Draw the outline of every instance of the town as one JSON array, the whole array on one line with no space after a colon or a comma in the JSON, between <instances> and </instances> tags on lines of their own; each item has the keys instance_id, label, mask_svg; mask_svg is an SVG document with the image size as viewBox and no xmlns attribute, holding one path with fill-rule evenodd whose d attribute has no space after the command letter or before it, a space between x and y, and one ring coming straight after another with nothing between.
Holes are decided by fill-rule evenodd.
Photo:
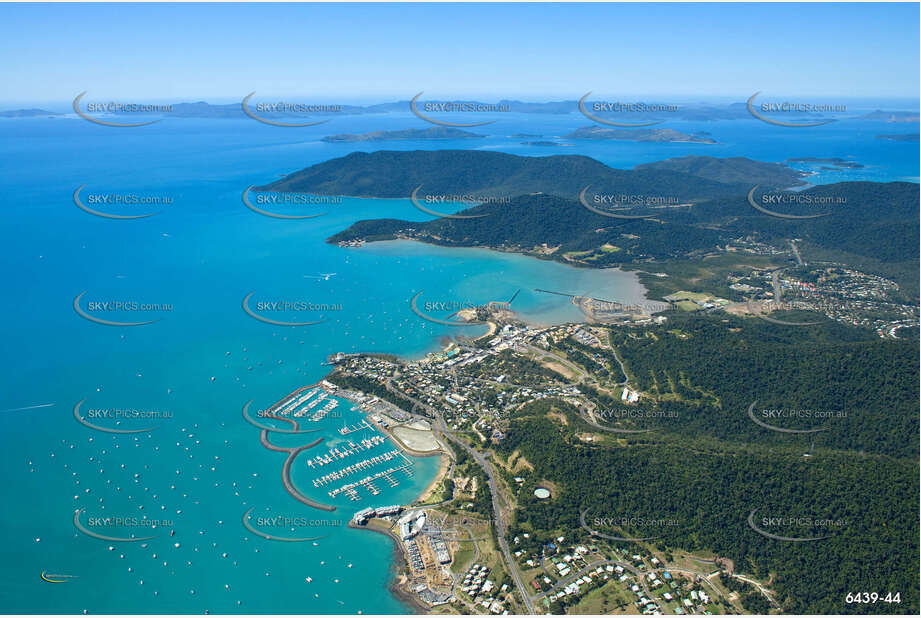
<instances>
[{"instance_id":1,"label":"town","mask_svg":"<svg viewBox=\"0 0 921 618\"><path fill-rule=\"evenodd\" d=\"M609 324L572 324L544 327L531 326L516 320L506 307L493 309L486 305L479 313L490 325L489 333L477 339L460 337L422 359L407 362L384 355L338 354L329 357L334 369L323 382L358 405L372 423L405 447L399 432L412 425L416 431L428 430L434 447L452 459L436 488L412 505L365 508L357 513L351 525L385 532L400 546L408 567L400 585L433 612L494 614L541 613L640 613L656 615L740 613L752 607L773 607L771 592L755 580L734 572L732 562L712 556L692 556L646 543L610 542L586 527L577 538L516 530L512 516L525 492L539 500L552 500L554 487L536 486L526 467L510 467L491 451L505 439L511 416L528 403L544 399L570 402L600 433L642 431L643 415L628 414L655 399L630 383L608 337ZM638 314L620 324L634 327L665 324L664 318ZM621 408L619 415L599 406L599 394ZM599 438L585 434L586 443Z\"/></svg>"}]
</instances>

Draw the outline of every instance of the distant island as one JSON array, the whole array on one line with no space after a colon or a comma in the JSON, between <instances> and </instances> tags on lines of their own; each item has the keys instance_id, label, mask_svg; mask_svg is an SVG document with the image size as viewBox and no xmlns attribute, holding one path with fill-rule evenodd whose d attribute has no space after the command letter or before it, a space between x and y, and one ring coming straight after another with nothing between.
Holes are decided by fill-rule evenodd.
<instances>
[{"instance_id":1,"label":"distant island","mask_svg":"<svg viewBox=\"0 0 921 618\"><path fill-rule=\"evenodd\" d=\"M581 127L563 137L574 139L609 140L644 142L688 142L695 143L716 144L717 142L705 133L686 134L672 129L620 129L606 128L591 125Z\"/></svg>"},{"instance_id":2,"label":"distant island","mask_svg":"<svg viewBox=\"0 0 921 618\"><path fill-rule=\"evenodd\" d=\"M877 135L876 138L881 139L894 141L909 142L919 142L919 133L910 133L908 134L899 134Z\"/></svg>"},{"instance_id":3,"label":"distant island","mask_svg":"<svg viewBox=\"0 0 921 618\"><path fill-rule=\"evenodd\" d=\"M854 161L837 157L826 158L812 157L800 157L796 158L790 158L785 161L787 162L818 163L823 163L832 165L838 168L844 168L857 169L865 167L864 165Z\"/></svg>"},{"instance_id":4,"label":"distant island","mask_svg":"<svg viewBox=\"0 0 921 618\"><path fill-rule=\"evenodd\" d=\"M359 134L340 134L323 137L321 141L330 143L353 142L371 142L405 140L448 139L482 139L488 136L448 127L433 127L424 129L410 129L391 131L375 131Z\"/></svg>"},{"instance_id":5,"label":"distant island","mask_svg":"<svg viewBox=\"0 0 921 618\"><path fill-rule=\"evenodd\" d=\"M4 111L0 111L0 118L20 118L46 116L47 117L62 116L58 113L41 109L32 108L30 109L21 109Z\"/></svg>"},{"instance_id":6,"label":"distant island","mask_svg":"<svg viewBox=\"0 0 921 618\"><path fill-rule=\"evenodd\" d=\"M531 146L548 147L566 146L571 145L565 143L552 141L542 140L538 140L536 141L529 141L521 142L521 145Z\"/></svg>"},{"instance_id":7,"label":"distant island","mask_svg":"<svg viewBox=\"0 0 921 618\"><path fill-rule=\"evenodd\" d=\"M889 111L877 110L859 118L869 120L880 120L891 123L918 123L921 117L918 112L900 111Z\"/></svg>"}]
</instances>

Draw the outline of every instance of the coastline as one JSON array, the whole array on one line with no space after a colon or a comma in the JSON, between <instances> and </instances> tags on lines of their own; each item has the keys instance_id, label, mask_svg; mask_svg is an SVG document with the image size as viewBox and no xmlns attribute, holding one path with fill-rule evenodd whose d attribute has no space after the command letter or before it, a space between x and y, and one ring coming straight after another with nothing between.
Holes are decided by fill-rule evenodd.
<instances>
[{"instance_id":1,"label":"coastline","mask_svg":"<svg viewBox=\"0 0 921 618\"><path fill-rule=\"evenodd\" d=\"M659 298L651 297L650 288L643 281L640 275L646 269L652 267L656 263L620 263L612 265L596 266L569 261L557 258L554 254L540 254L527 251L481 245L462 246L437 243L415 238L399 237L395 236L391 238L383 238L369 241L364 239L365 245L389 243L413 243L425 247L432 247L450 250L476 250L537 259L546 262L552 262L564 267L569 267L580 271L599 272L612 271L630 277L632 283L639 291L640 298L624 302L624 304L640 304L653 301L666 302ZM540 327L552 324L519 315L519 319L530 325ZM328 244L338 244L331 242L327 239ZM480 337L489 336L489 332ZM578 322L587 322L585 319ZM352 249L362 249L358 247Z\"/></svg>"},{"instance_id":2,"label":"coastline","mask_svg":"<svg viewBox=\"0 0 921 618\"><path fill-rule=\"evenodd\" d=\"M405 552L402 542L392 530L373 520L360 527L350 520L346 527L358 530L370 530L387 536L393 543L393 556L390 566L390 581L387 588L395 598L410 609L415 614L429 614L431 609L406 587L407 580L402 572L409 566L409 559ZM380 426L370 418L370 413L360 408L360 403L352 397L349 391L338 387L331 395L347 400L357 406L366 419L402 451L413 457L440 457L439 468L431 482L410 504L409 508L420 506L420 502L427 500L441 484L444 478L451 468L452 459L441 442L436 440L440 447L435 450L422 452L411 449L388 430ZM322 379L326 380L330 374Z\"/></svg>"},{"instance_id":3,"label":"coastline","mask_svg":"<svg viewBox=\"0 0 921 618\"><path fill-rule=\"evenodd\" d=\"M440 453L441 459L437 473L431 484L424 490L416 500L414 504L422 503L430 497L440 485L451 468L452 460L446 453Z\"/></svg>"},{"instance_id":4,"label":"coastline","mask_svg":"<svg viewBox=\"0 0 921 618\"><path fill-rule=\"evenodd\" d=\"M375 525L371 522L364 526L357 526L350 520L347 527L357 530L369 530L383 535L391 539L393 557L390 567L390 582L387 588L397 600L412 610L414 614L428 614L430 609L426 606L414 595L404 587L405 582L400 581L404 576L400 573L401 567L408 564L408 559L403 549L401 541L391 530L380 525Z\"/></svg>"},{"instance_id":5,"label":"coastline","mask_svg":"<svg viewBox=\"0 0 921 618\"><path fill-rule=\"evenodd\" d=\"M555 258L556 253L543 254L530 252L526 250L499 247L487 245L459 245L426 241L420 238L411 238L393 235L389 238L379 238L372 240L364 238L357 238L353 240L360 240L366 245L377 243L399 241L414 242L426 245L450 249L476 249L492 251L501 253L525 256L588 270L600 271L613 269L622 270L622 266L633 264L628 262L611 265L594 266L587 264ZM340 241L331 241L327 239L326 244L338 245ZM367 198L371 199L392 199L390 198Z\"/></svg>"}]
</instances>

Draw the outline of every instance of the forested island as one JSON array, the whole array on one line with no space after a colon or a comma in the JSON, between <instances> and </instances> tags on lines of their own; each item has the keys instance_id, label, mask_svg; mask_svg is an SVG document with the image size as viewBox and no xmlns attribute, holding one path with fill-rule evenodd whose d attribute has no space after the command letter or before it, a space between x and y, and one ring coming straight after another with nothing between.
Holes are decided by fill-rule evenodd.
<instances>
[{"instance_id":1,"label":"forested island","mask_svg":"<svg viewBox=\"0 0 921 618\"><path fill-rule=\"evenodd\" d=\"M628 128L615 129L589 125L580 128L563 136L569 139L612 140L644 142L684 142L708 144L716 144L717 142L705 133L686 134L672 129Z\"/></svg>"},{"instance_id":2,"label":"forested island","mask_svg":"<svg viewBox=\"0 0 921 618\"><path fill-rule=\"evenodd\" d=\"M321 141L333 143L344 142L371 142L405 140L450 139L483 139L487 136L449 127L433 127L425 129L409 129L393 131L376 131L359 134L341 134L326 136Z\"/></svg>"},{"instance_id":3,"label":"forested island","mask_svg":"<svg viewBox=\"0 0 921 618\"><path fill-rule=\"evenodd\" d=\"M802 173L781 164L761 162L743 158L686 157L638 166L629 170L612 168L592 158L580 155L558 155L542 157L528 157L479 150L395 151L384 150L368 153L358 152L326 161L292 173L277 181L257 188L263 191L293 192L372 197L408 197L420 183L430 192L445 194L471 193L509 197L542 193L575 199L588 184L596 191L613 194L639 194L677 198L682 201L693 201L744 194L755 184L773 188L786 188L801 182Z\"/></svg>"},{"instance_id":4,"label":"forested island","mask_svg":"<svg viewBox=\"0 0 921 618\"><path fill-rule=\"evenodd\" d=\"M912 133L908 134L892 134L876 135L877 139L881 139L893 141L908 142L919 142L919 138L921 138L921 134L917 133Z\"/></svg>"},{"instance_id":5,"label":"forested island","mask_svg":"<svg viewBox=\"0 0 921 618\"><path fill-rule=\"evenodd\" d=\"M859 169L865 166L855 161L838 157L820 158L822 157L799 157L797 158L791 158L787 159L787 162L814 163L826 163L841 168Z\"/></svg>"}]
</instances>

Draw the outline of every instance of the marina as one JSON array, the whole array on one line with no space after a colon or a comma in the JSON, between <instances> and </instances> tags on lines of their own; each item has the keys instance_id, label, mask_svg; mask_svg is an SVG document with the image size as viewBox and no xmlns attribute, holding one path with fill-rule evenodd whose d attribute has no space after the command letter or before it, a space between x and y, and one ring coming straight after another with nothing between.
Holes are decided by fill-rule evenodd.
<instances>
[{"instance_id":1,"label":"marina","mask_svg":"<svg viewBox=\"0 0 921 618\"><path fill-rule=\"evenodd\" d=\"M324 418L339 405L339 401L334 399L330 399L321 409L313 413L309 420L315 422L323 419Z\"/></svg>"},{"instance_id":2,"label":"marina","mask_svg":"<svg viewBox=\"0 0 921 618\"><path fill-rule=\"evenodd\" d=\"M344 426L338 430L339 434L344 436L353 433L367 429L373 429L371 425L368 424L367 420L363 419L360 422L350 426Z\"/></svg>"},{"instance_id":3,"label":"marina","mask_svg":"<svg viewBox=\"0 0 921 618\"><path fill-rule=\"evenodd\" d=\"M321 385L310 385L297 390L270 407L264 412L264 416L270 417L299 418L307 421L316 422L325 418L339 406L340 402L334 398L330 398L329 394ZM324 402L326 403L318 408Z\"/></svg>"},{"instance_id":4,"label":"marina","mask_svg":"<svg viewBox=\"0 0 921 618\"><path fill-rule=\"evenodd\" d=\"M362 498L356 489L363 487L374 496L380 495L380 491L373 481L383 480L391 487L395 487L399 485L399 481L395 475L397 472L401 472L407 477L413 477L413 465L411 461L407 460L404 464L399 466L394 466L367 476L360 480L343 485L328 492L329 497L334 498L341 494L345 494L353 501L358 501Z\"/></svg>"},{"instance_id":5,"label":"marina","mask_svg":"<svg viewBox=\"0 0 921 618\"><path fill-rule=\"evenodd\" d=\"M348 447L344 448L336 447L329 449L325 455L319 455L306 462L309 467L322 467L334 461L344 459L361 452L369 450L386 442L386 438L380 435L375 435L371 437L363 439L357 444L348 440Z\"/></svg>"},{"instance_id":6,"label":"marina","mask_svg":"<svg viewBox=\"0 0 921 618\"><path fill-rule=\"evenodd\" d=\"M363 489L373 496L380 495L383 486L393 488L401 484L401 476L405 478L414 476L413 463L398 447L364 458L353 463L312 478L314 488L323 488L348 477L362 473L367 474L362 479L329 489L327 493L333 499L343 494L353 501L360 501L362 496L359 490ZM325 417L340 404L339 399L331 395L338 392L335 386L326 382L299 388L269 408L262 416L284 421L292 425L295 431L300 429L299 420L317 421ZM359 440L347 439L344 445L331 447L324 453L314 456L306 461L307 467L318 470L334 463L371 450L388 443L388 438L376 431L376 427L363 417L351 425L344 423L337 431L342 436L369 431L370 435ZM285 487L294 498L316 508L331 508L309 499L294 486L289 475L295 457L302 452L321 443L322 438L302 447L293 448L276 446L269 441L268 436L271 430L264 429L261 435L261 442L267 449L289 453L281 473ZM351 406L350 411L361 415L361 406ZM315 409L324 401L322 408ZM386 469L379 468L389 464Z\"/></svg>"},{"instance_id":7,"label":"marina","mask_svg":"<svg viewBox=\"0 0 921 618\"><path fill-rule=\"evenodd\" d=\"M324 486L329 483L373 467L379 464L391 461L401 456L400 450L392 450L377 456L362 460L352 465L316 478L312 481L315 487L319 487Z\"/></svg>"}]
</instances>

